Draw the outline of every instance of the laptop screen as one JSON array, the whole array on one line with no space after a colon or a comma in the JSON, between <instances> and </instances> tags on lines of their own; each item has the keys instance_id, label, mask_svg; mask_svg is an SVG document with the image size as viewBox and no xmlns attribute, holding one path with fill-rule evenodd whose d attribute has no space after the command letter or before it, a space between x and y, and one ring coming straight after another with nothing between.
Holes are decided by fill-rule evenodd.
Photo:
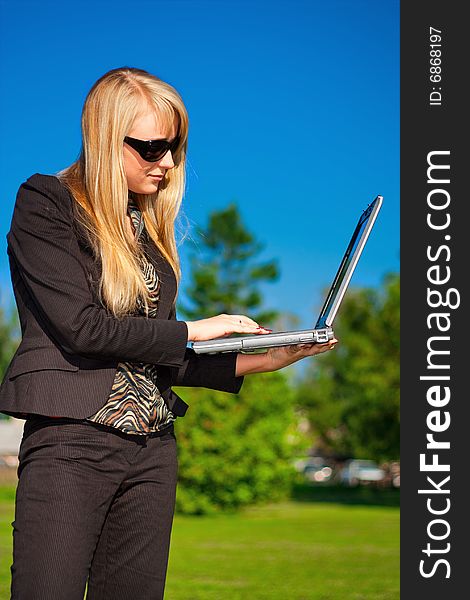
<instances>
[{"instance_id":1,"label":"laptop screen","mask_svg":"<svg viewBox=\"0 0 470 600\"><path fill-rule=\"evenodd\" d=\"M373 202L367 207L361 215L351 239L341 262L339 268L319 316L315 329L327 327L331 326L360 256L376 218L378 212L382 204L383 196L377 196Z\"/></svg>"}]
</instances>

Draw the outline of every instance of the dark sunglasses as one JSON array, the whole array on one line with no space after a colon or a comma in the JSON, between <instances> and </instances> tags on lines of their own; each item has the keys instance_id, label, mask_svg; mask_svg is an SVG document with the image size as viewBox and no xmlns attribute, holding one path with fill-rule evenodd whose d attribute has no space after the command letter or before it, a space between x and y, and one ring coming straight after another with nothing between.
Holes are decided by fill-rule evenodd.
<instances>
[{"instance_id":1,"label":"dark sunglasses","mask_svg":"<svg viewBox=\"0 0 470 600\"><path fill-rule=\"evenodd\" d=\"M180 142L179 136L176 136L174 140L170 142L166 139L148 140L146 141L126 136L123 141L126 143L138 152L141 157L146 161L151 162L156 162L163 158L169 150L173 154L176 150Z\"/></svg>"}]
</instances>

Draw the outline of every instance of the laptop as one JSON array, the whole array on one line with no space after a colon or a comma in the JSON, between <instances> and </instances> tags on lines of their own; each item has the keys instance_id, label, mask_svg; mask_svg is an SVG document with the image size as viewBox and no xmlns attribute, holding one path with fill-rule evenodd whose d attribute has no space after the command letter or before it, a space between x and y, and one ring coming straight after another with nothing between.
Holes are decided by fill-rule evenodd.
<instances>
[{"instance_id":1,"label":"laptop","mask_svg":"<svg viewBox=\"0 0 470 600\"><path fill-rule=\"evenodd\" d=\"M383 202L383 196L377 196L371 204L362 212L325 300L315 325L313 329L241 336L220 338L204 341L192 342L192 349L199 354L207 353L236 352L247 353L274 347L307 343L325 343L334 337L332 325L357 264Z\"/></svg>"}]
</instances>

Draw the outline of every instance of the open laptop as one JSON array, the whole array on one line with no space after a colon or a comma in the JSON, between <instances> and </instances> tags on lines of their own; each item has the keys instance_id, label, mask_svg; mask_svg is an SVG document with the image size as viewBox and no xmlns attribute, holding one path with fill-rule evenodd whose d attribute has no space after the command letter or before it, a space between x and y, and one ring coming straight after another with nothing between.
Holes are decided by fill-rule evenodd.
<instances>
[{"instance_id":1,"label":"open laptop","mask_svg":"<svg viewBox=\"0 0 470 600\"><path fill-rule=\"evenodd\" d=\"M332 325L354 271L382 204L383 196L377 196L373 202L362 212L351 239L339 267L314 328L309 330L293 331L220 338L204 341L193 342L192 347L196 353L245 352L252 352L273 347L291 345L303 343L325 343L334 337Z\"/></svg>"}]
</instances>

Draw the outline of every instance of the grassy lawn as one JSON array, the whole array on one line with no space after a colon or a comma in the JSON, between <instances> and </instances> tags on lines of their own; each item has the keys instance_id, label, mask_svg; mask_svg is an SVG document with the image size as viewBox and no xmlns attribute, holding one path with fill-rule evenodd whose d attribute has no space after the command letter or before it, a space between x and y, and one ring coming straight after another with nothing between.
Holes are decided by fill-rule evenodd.
<instances>
[{"instance_id":1,"label":"grassy lawn","mask_svg":"<svg viewBox=\"0 0 470 600\"><path fill-rule=\"evenodd\" d=\"M399 520L398 495L397 491L309 489L297 489L293 500L280 504L251 508L238 514L227 514L210 517L190 517L177 515L174 521L165 600L346 600L399 600ZM11 553L11 524L14 512L14 486L0 487L0 600L7 600L9 596Z\"/></svg>"},{"instance_id":2,"label":"grassy lawn","mask_svg":"<svg viewBox=\"0 0 470 600\"><path fill-rule=\"evenodd\" d=\"M0 488L0 600L9 600L10 596L10 570L12 549L11 534L12 529L11 524L14 518L14 507L15 487L11 485L2 485Z\"/></svg>"}]
</instances>

